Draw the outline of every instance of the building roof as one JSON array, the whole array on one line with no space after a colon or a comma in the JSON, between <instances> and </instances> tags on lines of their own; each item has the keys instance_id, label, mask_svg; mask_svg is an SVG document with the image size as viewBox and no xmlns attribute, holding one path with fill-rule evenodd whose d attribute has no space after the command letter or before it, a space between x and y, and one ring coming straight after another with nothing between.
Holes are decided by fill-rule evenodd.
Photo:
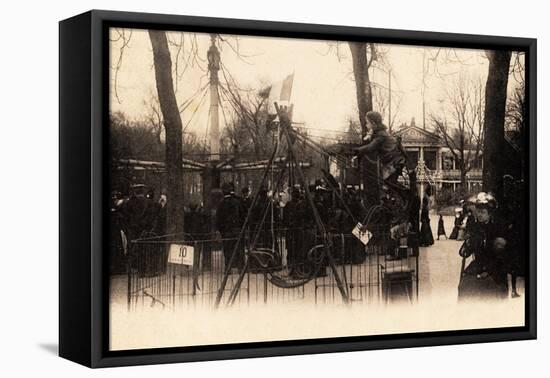
<instances>
[{"instance_id":1,"label":"building roof","mask_svg":"<svg viewBox=\"0 0 550 378\"><path fill-rule=\"evenodd\" d=\"M427 130L421 128L414 125L405 126L392 133L396 136L400 136L402 140L402 144L404 147L411 146L432 146L441 147L443 143L440 137L436 134Z\"/></svg>"}]
</instances>

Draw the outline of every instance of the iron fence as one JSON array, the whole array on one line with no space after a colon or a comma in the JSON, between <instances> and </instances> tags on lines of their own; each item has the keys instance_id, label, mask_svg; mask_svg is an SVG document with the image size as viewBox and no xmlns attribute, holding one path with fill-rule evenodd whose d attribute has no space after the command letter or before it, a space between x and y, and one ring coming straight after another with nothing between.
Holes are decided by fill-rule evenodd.
<instances>
[{"instance_id":1,"label":"iron fence","mask_svg":"<svg viewBox=\"0 0 550 378\"><path fill-rule=\"evenodd\" d=\"M378 241L372 239L366 246L352 234L330 233L325 239L307 229L273 229L260 232L254 251L248 251L245 246L249 245L247 238L241 239L242 246L237 246L237 262L231 270L227 272L228 250L234 250L238 237L222 237L218 234L190 235L171 235L138 239L129 242L126 255L126 274L113 274L112 279L112 295L125 293L128 309L146 305L176 309L191 306L214 306L218 295L225 299L222 304L240 305L282 303L302 301L315 303L334 304L343 303L343 294L338 286L339 280L349 303L385 303L396 300L414 301L418 296L418 250L413 242L403 246L386 235L381 236ZM227 283L220 294L223 276L227 274ZM240 274L246 258L248 262L246 272Z\"/></svg>"}]
</instances>

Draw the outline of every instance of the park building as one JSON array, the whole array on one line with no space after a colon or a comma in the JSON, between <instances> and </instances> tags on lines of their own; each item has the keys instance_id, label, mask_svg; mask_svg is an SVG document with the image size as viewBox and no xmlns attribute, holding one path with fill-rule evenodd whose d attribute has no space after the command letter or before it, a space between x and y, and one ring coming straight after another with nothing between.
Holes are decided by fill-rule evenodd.
<instances>
[{"instance_id":1,"label":"park building","mask_svg":"<svg viewBox=\"0 0 550 378\"><path fill-rule=\"evenodd\" d=\"M446 143L443 137L433 130L417 126L413 117L410 123L404 123L391 130L391 134L401 139L401 143L408 157L408 170L416 170L419 186L425 186L429 184L436 193L443 191L456 192L461 188L461 176L460 163ZM476 154L476 146L464 147L464 156L470 156L469 167L465 175L466 191L470 193L480 191L482 187L483 157L482 149ZM501 155L506 168L507 173L518 179L522 179L521 174L521 167L523 163L521 148L517 143L518 137L511 132L506 132L505 139L505 149ZM356 164L346 166L333 162L330 169L334 176L349 186L360 186L360 179ZM349 147L357 144L350 141L344 141L331 146L331 150L346 154L350 151ZM454 152L460 155L456 148Z\"/></svg>"},{"instance_id":2,"label":"park building","mask_svg":"<svg viewBox=\"0 0 550 378\"><path fill-rule=\"evenodd\" d=\"M444 139L436 133L417 126L416 126L413 118L410 124L402 124L393 134L400 137L408 158L408 170L417 169L419 182L424 183L429 183L438 191L444 189L455 191L460 188L461 182L461 172L459 168L459 163L453 154L450 148L445 145ZM464 155L469 153L471 157L470 168L466 173L466 183L468 192L477 191L481 190L483 165L482 152L478 153L477 159L474 159L475 154L475 147L471 146L469 150L465 148Z\"/></svg>"}]
</instances>

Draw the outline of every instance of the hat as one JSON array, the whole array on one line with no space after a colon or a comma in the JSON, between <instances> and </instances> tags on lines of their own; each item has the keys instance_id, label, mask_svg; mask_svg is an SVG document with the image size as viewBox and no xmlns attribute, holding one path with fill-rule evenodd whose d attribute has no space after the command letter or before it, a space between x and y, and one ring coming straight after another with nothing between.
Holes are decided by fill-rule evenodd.
<instances>
[{"instance_id":1,"label":"hat","mask_svg":"<svg viewBox=\"0 0 550 378\"><path fill-rule=\"evenodd\" d=\"M221 187L222 191L224 194L228 194L234 191L234 188L233 183L229 182L224 182Z\"/></svg>"},{"instance_id":2,"label":"hat","mask_svg":"<svg viewBox=\"0 0 550 378\"><path fill-rule=\"evenodd\" d=\"M496 199L491 193L481 192L476 196L475 200L475 204L477 208L486 208L493 209L497 207L497 203Z\"/></svg>"},{"instance_id":3,"label":"hat","mask_svg":"<svg viewBox=\"0 0 550 378\"><path fill-rule=\"evenodd\" d=\"M468 199L467 199L465 204L476 204L477 198L477 196L475 195L470 196Z\"/></svg>"}]
</instances>

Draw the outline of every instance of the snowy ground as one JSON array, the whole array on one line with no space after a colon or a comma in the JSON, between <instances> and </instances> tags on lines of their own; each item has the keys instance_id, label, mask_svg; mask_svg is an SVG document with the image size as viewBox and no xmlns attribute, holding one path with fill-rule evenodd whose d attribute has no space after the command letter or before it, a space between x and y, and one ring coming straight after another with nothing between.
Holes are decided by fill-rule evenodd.
<instances>
[{"instance_id":1,"label":"snowy ground","mask_svg":"<svg viewBox=\"0 0 550 378\"><path fill-rule=\"evenodd\" d=\"M420 255L420 296L425 298L442 296L451 293L456 293L460 273L461 263L461 259L458 254L458 250L462 242L454 240L446 240L443 236L437 241L437 229L438 217L432 214L431 219L431 225L434 236L435 242L433 246L425 248L421 248ZM445 229L447 236L451 233L453 227L454 217L449 216L444 217ZM523 295L524 286L521 277L518 281L518 291Z\"/></svg>"},{"instance_id":2,"label":"snowy ground","mask_svg":"<svg viewBox=\"0 0 550 378\"><path fill-rule=\"evenodd\" d=\"M458 251L461 242L443 238L430 247L421 248L419 259L419 295L417 301L396 302L384 303L377 294L369 296L367 291L355 288L351 295L355 299L352 306L347 307L330 300L314 300L316 285L322 286L323 281L308 284L306 288L287 290L280 289L270 292L268 304L264 306L262 289L257 289L263 282L262 275L253 275L248 285L256 288L256 300L239 302L232 308L214 312L207 306L173 307L152 306L154 302L149 298L142 298L141 304L128 311L126 303L125 281L122 277L114 281L111 296L111 349L118 349L258 341L358 335L496 327L524 325L524 302L523 281L519 281L519 291L522 297L497 303L487 303L457 304L457 291L461 262ZM452 231L453 217L444 217L447 236ZM325 296L332 292L333 298L338 298L337 288L321 289ZM436 239L438 217L432 214L431 225ZM211 305L212 295L206 304ZM375 286L371 292L378 290ZM354 271L356 279L358 271Z\"/></svg>"}]
</instances>

